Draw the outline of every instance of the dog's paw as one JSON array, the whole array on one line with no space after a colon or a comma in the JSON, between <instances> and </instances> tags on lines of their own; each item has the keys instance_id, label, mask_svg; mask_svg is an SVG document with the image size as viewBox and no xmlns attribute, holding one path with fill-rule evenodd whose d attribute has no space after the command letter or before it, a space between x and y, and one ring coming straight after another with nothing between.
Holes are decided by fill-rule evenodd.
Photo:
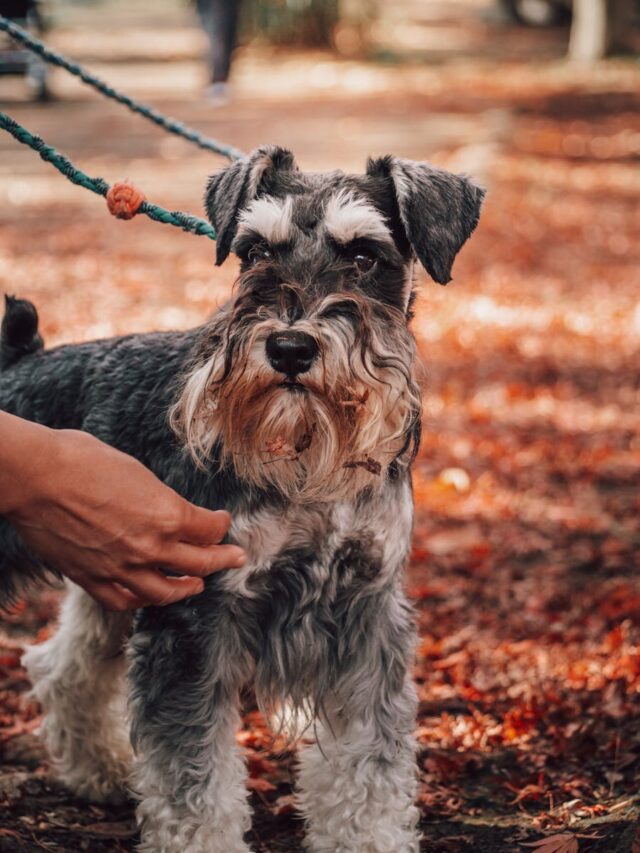
<instances>
[{"instance_id":1,"label":"dog's paw","mask_svg":"<svg viewBox=\"0 0 640 853\"><path fill-rule=\"evenodd\" d=\"M129 794L124 782L111 780L97 776L87 779L67 778L63 775L58 777L68 790L77 798L98 804L121 805L129 800Z\"/></svg>"},{"instance_id":2,"label":"dog's paw","mask_svg":"<svg viewBox=\"0 0 640 853\"><path fill-rule=\"evenodd\" d=\"M244 843L241 839L225 831L217 830L213 827L201 827L194 832L186 825L158 825L150 826L142 824L141 844L137 848L137 853L252 853L251 848Z\"/></svg>"}]
</instances>

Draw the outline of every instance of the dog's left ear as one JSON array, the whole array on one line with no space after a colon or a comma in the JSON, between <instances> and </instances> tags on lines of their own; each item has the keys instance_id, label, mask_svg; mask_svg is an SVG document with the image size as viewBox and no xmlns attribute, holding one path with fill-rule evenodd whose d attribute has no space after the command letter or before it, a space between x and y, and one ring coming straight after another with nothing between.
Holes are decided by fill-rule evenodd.
<instances>
[{"instance_id":1,"label":"dog's left ear","mask_svg":"<svg viewBox=\"0 0 640 853\"><path fill-rule=\"evenodd\" d=\"M418 259L436 282L446 285L451 279L451 269L457 253L476 227L485 191L467 178L434 167L426 163L387 156L376 160L369 159L367 166L367 175L378 177L388 177L393 183L401 220L409 242Z\"/></svg>"},{"instance_id":2,"label":"dog's left ear","mask_svg":"<svg viewBox=\"0 0 640 853\"><path fill-rule=\"evenodd\" d=\"M205 206L208 217L217 232L216 265L222 264L229 254L236 231L240 212L263 190L268 191L270 181L276 171L298 171L292 152L278 146L268 145L256 149L248 156L238 160L209 179L205 195Z\"/></svg>"}]
</instances>

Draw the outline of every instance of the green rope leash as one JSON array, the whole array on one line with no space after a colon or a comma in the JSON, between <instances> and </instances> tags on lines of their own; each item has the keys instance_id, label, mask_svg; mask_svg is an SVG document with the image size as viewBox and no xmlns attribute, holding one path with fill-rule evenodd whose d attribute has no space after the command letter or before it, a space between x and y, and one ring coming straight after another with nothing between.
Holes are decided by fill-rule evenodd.
<instances>
[{"instance_id":1,"label":"green rope leash","mask_svg":"<svg viewBox=\"0 0 640 853\"><path fill-rule=\"evenodd\" d=\"M226 145L204 135L180 122L163 115L149 106L139 102L115 89L77 64L48 48L45 44L5 17L0 15L0 31L5 31L14 39L50 63L63 68L100 92L105 96L120 103L166 130L183 138L204 149L216 152L232 160L242 158L245 154L235 147Z\"/></svg>"},{"instance_id":2,"label":"green rope leash","mask_svg":"<svg viewBox=\"0 0 640 853\"><path fill-rule=\"evenodd\" d=\"M0 112L0 129L7 131L18 141L36 151L43 160L50 163L60 172L72 182L85 188L105 198L111 186L103 179L90 177L75 166L52 146L48 145L39 137L34 135L9 116ZM192 215L179 211L169 211L150 202L144 201L138 211L155 221L175 226L189 232L215 240L216 236L215 230L208 222Z\"/></svg>"}]
</instances>

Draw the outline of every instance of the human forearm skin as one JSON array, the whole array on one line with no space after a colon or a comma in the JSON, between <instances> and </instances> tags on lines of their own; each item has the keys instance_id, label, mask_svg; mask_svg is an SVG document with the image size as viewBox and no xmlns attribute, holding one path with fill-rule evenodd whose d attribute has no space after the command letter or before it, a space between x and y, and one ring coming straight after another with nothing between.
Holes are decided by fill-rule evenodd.
<instances>
[{"instance_id":1,"label":"human forearm skin","mask_svg":"<svg viewBox=\"0 0 640 853\"><path fill-rule=\"evenodd\" d=\"M6 412L0 411L0 515L6 515L18 510L29 501L34 489L36 480L44 483L50 470L56 468L57 447L56 432L46 427L17 417Z\"/></svg>"}]
</instances>

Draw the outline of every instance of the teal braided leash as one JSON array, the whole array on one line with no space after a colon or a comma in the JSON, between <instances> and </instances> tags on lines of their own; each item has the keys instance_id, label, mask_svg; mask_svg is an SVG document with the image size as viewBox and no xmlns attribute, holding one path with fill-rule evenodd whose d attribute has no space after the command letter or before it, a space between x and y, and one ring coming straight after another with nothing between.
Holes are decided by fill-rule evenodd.
<instances>
[{"instance_id":1,"label":"teal braided leash","mask_svg":"<svg viewBox=\"0 0 640 853\"><path fill-rule=\"evenodd\" d=\"M72 182L85 188L105 198L111 186L103 179L90 177L72 164L67 158L39 137L34 135L9 116L0 112L0 129L7 131L17 140L37 152L43 160L50 163L60 172ZM179 211L169 211L150 202L144 201L138 211L155 221L175 226L189 232L215 240L216 236L215 230L208 222L192 215Z\"/></svg>"},{"instance_id":2,"label":"teal braided leash","mask_svg":"<svg viewBox=\"0 0 640 853\"><path fill-rule=\"evenodd\" d=\"M100 92L105 96L120 103L166 130L183 138L201 148L215 152L232 160L242 158L245 154L235 147L226 145L202 134L179 121L166 117L147 105L141 103L115 89L77 64L48 48L45 44L5 17L0 15L0 31L5 31L14 39L50 63L63 68Z\"/></svg>"}]
</instances>

